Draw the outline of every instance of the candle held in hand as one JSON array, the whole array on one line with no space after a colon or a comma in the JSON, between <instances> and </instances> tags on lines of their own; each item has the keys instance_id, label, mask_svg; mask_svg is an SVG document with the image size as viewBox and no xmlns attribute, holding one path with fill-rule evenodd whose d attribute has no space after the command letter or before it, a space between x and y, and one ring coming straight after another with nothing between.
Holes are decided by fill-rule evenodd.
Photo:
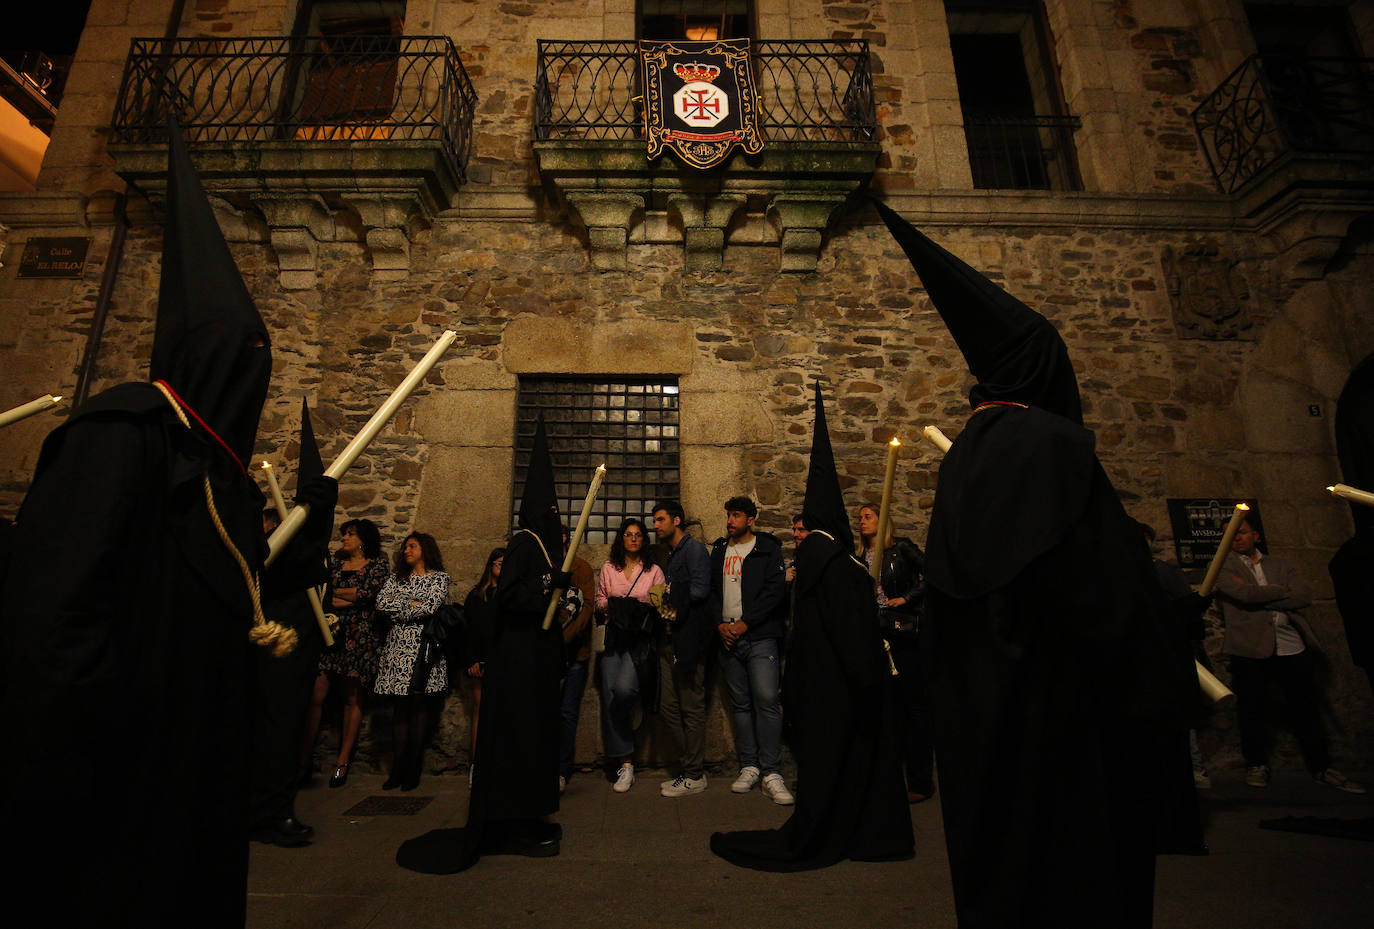
<instances>
[{"instance_id":1,"label":"candle held in hand","mask_svg":"<svg viewBox=\"0 0 1374 929\"><path fill-rule=\"evenodd\" d=\"M1223 533L1218 549L1211 562L1199 590L1200 594L1205 597L1210 595L1215 584L1226 556L1230 552L1232 543L1241 523L1249 509L1248 505L1244 503L1237 503L1232 515Z\"/></svg>"}]
</instances>

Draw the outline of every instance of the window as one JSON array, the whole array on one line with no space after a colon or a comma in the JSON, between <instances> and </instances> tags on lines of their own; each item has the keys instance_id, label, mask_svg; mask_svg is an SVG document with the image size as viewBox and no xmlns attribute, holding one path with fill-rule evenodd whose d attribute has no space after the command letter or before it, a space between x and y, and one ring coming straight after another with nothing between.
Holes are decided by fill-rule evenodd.
<instances>
[{"instance_id":1,"label":"window","mask_svg":"<svg viewBox=\"0 0 1374 929\"><path fill-rule=\"evenodd\" d=\"M559 510L571 529L580 512L594 470L604 462L608 471L588 522L585 541L592 544L610 544L622 519L633 516L647 520L649 507L658 499L677 499L680 494L679 394L676 378L640 378L621 380L570 378L521 378L519 386L512 526L519 508L538 415L543 413L554 468Z\"/></svg>"},{"instance_id":2,"label":"window","mask_svg":"<svg viewBox=\"0 0 1374 929\"><path fill-rule=\"evenodd\" d=\"M638 38L648 40L666 40L683 39L697 41L751 37L750 0L638 0Z\"/></svg>"},{"instance_id":3,"label":"window","mask_svg":"<svg viewBox=\"0 0 1374 929\"><path fill-rule=\"evenodd\" d=\"M295 138L325 139L389 138L389 122L395 100L399 55L399 39L404 31L405 0L316 0L301 5L293 35L302 41L304 56L291 84L295 90L288 98L294 105L289 122L296 125Z\"/></svg>"},{"instance_id":4,"label":"window","mask_svg":"<svg viewBox=\"0 0 1374 929\"><path fill-rule=\"evenodd\" d=\"M1066 115L1059 88L1042 7L1038 0L946 0L945 7L974 184L980 189L1078 189L1080 185L1072 144L1072 132L1078 121Z\"/></svg>"}]
</instances>

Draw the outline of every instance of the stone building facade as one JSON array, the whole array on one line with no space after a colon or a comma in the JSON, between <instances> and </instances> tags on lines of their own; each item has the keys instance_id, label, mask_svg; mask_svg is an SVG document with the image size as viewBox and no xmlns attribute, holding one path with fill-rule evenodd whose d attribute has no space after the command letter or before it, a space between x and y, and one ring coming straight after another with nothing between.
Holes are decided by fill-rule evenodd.
<instances>
[{"instance_id":1,"label":"stone building facade","mask_svg":"<svg viewBox=\"0 0 1374 929\"><path fill-rule=\"evenodd\" d=\"M381 187L377 175L415 176L414 165L382 145L322 145L298 136L276 146L302 163L332 151L330 166L276 171L249 142L191 144L238 262L274 337L274 389L259 430L259 454L293 463L300 396L308 398L326 459L344 443L442 330L459 332L451 351L345 480L338 516L373 518L391 543L415 528L437 536L461 597L512 522L518 397L522 378L676 378L680 401L681 497L709 541L721 532L720 502L739 491L759 499L761 529L783 533L800 504L811 428L809 385L819 377L829 397L837 461L851 503L879 495L885 443L895 434L906 442L894 512L900 530L923 542L939 461L918 435L928 422L956 434L966 413L967 368L902 255L859 194L869 190L1054 322L1069 344L1103 462L1132 513L1169 535L1166 498L1258 497L1270 544L1298 561L1322 592L1315 619L1326 639L1337 758L1356 766L1369 764L1371 699L1346 651L1324 564L1352 529L1349 511L1323 490L1340 476L1331 423L1349 372L1374 350L1370 224L1374 183L1368 156L1288 151L1232 191L1220 187L1193 115L1258 50L1255 7L1229 0L1071 0L990 5L1039 29L1042 84L1055 90L1057 114L1073 116L1071 178L1043 189L979 186L954 32L989 4L921 1L757 0L743 4L754 40L866 40L876 129L850 146L777 145L754 162L737 155L715 173L647 163L632 143L536 136L541 38L591 43L635 39L646 3L629 0L412 0L407 4L336 4L350 14L403 9L401 35L448 37L477 96L462 180ZM156 151L114 141L109 127L133 38L168 34L202 41L291 35L303 15L296 0L94 0L36 192L0 195L1 407L75 388L98 303L109 309L93 364L92 390L147 375L161 240ZM0 511L14 513L54 413L7 427L0 453ZM20 252L31 237L89 236L83 277L45 281L17 276ZM1374 55L1374 2L1316 4L1343 22L1357 58ZM466 710L461 692L450 703L435 758L466 761ZM1224 713L1208 747L1216 764L1238 758ZM599 752L590 690L578 755L589 761ZM728 731L715 720L711 754L729 755ZM340 170L337 153L367 149L367 159Z\"/></svg>"}]
</instances>

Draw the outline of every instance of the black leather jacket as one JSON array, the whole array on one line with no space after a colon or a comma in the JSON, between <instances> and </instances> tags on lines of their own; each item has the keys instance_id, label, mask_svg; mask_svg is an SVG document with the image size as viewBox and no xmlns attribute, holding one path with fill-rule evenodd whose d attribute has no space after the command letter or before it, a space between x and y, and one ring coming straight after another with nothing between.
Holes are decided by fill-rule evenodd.
<instances>
[{"instance_id":1,"label":"black leather jacket","mask_svg":"<svg viewBox=\"0 0 1374 929\"><path fill-rule=\"evenodd\" d=\"M905 537L896 537L891 545L884 550L880 584L888 600L903 598L905 603L897 607L880 607L879 619L884 635L912 635L916 634L924 592L924 556L917 545Z\"/></svg>"}]
</instances>

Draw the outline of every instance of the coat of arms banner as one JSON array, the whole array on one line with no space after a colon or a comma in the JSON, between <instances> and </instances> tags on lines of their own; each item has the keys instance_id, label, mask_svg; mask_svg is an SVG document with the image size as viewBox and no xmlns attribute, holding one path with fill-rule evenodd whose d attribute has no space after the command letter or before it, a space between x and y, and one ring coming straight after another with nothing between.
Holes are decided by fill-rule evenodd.
<instances>
[{"instance_id":1,"label":"coat of arms banner","mask_svg":"<svg viewBox=\"0 0 1374 929\"><path fill-rule=\"evenodd\" d=\"M648 158L658 157L666 146L672 148L683 160L697 168L709 168L723 161L737 145L750 154L760 152L764 145L757 128L756 97L749 60L750 47L748 38L703 42L675 41L641 41L640 53L644 74L645 128Z\"/></svg>"}]
</instances>

